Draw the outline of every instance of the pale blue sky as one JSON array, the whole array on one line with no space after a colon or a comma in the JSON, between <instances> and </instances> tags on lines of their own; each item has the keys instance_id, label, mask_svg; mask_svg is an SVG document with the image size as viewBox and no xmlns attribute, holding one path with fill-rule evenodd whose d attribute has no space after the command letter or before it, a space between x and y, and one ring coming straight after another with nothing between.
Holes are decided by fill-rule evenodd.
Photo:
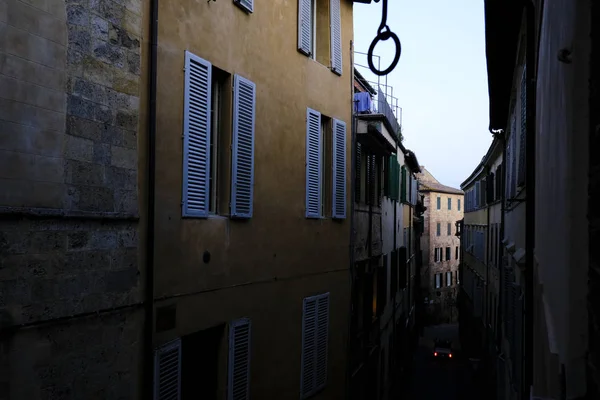
<instances>
[{"instance_id":1,"label":"pale blue sky","mask_svg":"<svg viewBox=\"0 0 600 400\"><path fill-rule=\"evenodd\" d=\"M399 37L402 44L402 53L399 64L388 76L388 84L392 86L403 110L402 122L406 147L414 151L421 165L425 166L441 183L458 188L480 162L492 141L488 128L489 123L484 32L483 0L422 0L418 1L390 0L387 24ZM355 50L366 53L381 21L382 2L368 4L354 3L354 30ZM376 51L382 58L382 67L389 65L393 56L393 45L390 40L377 46ZM354 62L366 65L366 56L357 55ZM364 75L370 75L362 68L358 69ZM377 80L372 73L367 79Z\"/></svg>"}]
</instances>

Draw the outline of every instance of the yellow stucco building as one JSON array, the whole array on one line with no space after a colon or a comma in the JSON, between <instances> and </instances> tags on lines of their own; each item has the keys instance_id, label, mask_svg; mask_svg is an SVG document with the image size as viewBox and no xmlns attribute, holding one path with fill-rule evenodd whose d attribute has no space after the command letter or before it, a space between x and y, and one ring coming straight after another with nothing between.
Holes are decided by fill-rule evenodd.
<instances>
[{"instance_id":1,"label":"yellow stucco building","mask_svg":"<svg viewBox=\"0 0 600 400\"><path fill-rule=\"evenodd\" d=\"M156 121L156 223L154 292L157 330L153 342L156 348L156 390L233 398L310 398L344 398L347 331L350 299L348 198L350 133L352 105L350 47L352 36L352 3L345 0L330 0L279 2L243 0L237 1L161 3L158 11ZM162 380L173 369L171 354L182 360L178 383ZM198 370L210 371L208 386L201 384Z\"/></svg>"}]
</instances>

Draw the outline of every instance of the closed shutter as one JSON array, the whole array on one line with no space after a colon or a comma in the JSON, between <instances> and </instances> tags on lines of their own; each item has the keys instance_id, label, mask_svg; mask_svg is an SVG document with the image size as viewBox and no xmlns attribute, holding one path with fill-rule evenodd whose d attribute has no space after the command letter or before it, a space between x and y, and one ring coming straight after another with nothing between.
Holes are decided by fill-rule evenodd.
<instances>
[{"instance_id":1,"label":"closed shutter","mask_svg":"<svg viewBox=\"0 0 600 400\"><path fill-rule=\"evenodd\" d=\"M487 176L486 181L486 201L488 204L493 202L494 200L494 175L495 174L491 173Z\"/></svg>"},{"instance_id":2,"label":"closed shutter","mask_svg":"<svg viewBox=\"0 0 600 400\"><path fill-rule=\"evenodd\" d=\"M235 5L236 4L245 10L249 12L253 12L253 6L254 0L234 0Z\"/></svg>"},{"instance_id":3,"label":"closed shutter","mask_svg":"<svg viewBox=\"0 0 600 400\"><path fill-rule=\"evenodd\" d=\"M510 195L511 197L515 196L516 183L517 177L517 138L516 119L516 115L513 115L512 119L511 130L511 139L510 137L512 151L511 152L511 173L510 177L511 177L509 184L510 184Z\"/></svg>"},{"instance_id":4,"label":"closed shutter","mask_svg":"<svg viewBox=\"0 0 600 400\"><path fill-rule=\"evenodd\" d=\"M207 61L200 58L191 53L186 51L185 56L184 108L183 179L183 194L182 215L189 217L207 217L209 209L210 144L211 128L211 64Z\"/></svg>"},{"instance_id":5,"label":"closed shutter","mask_svg":"<svg viewBox=\"0 0 600 400\"><path fill-rule=\"evenodd\" d=\"M342 50L341 27L341 13L340 0L331 0L330 3L331 45L331 64L332 71L339 75L342 75Z\"/></svg>"},{"instance_id":6,"label":"closed shutter","mask_svg":"<svg viewBox=\"0 0 600 400\"><path fill-rule=\"evenodd\" d=\"M332 214L333 218L342 219L346 218L346 127L345 122L334 119L333 122L333 177L333 207Z\"/></svg>"},{"instance_id":7,"label":"closed shutter","mask_svg":"<svg viewBox=\"0 0 600 400\"><path fill-rule=\"evenodd\" d=\"M322 186L322 182L321 131L321 114L318 112L309 108L307 111L306 156L306 218L321 218L321 208L322 198L321 194Z\"/></svg>"},{"instance_id":8,"label":"closed shutter","mask_svg":"<svg viewBox=\"0 0 600 400\"><path fill-rule=\"evenodd\" d=\"M154 364L155 368L154 377L154 400L181 400L181 340L177 339L162 346L155 350L155 359Z\"/></svg>"},{"instance_id":9,"label":"closed shutter","mask_svg":"<svg viewBox=\"0 0 600 400\"><path fill-rule=\"evenodd\" d=\"M405 166L401 166L401 202L406 202L407 200L407 193L406 180L406 170Z\"/></svg>"},{"instance_id":10,"label":"closed shutter","mask_svg":"<svg viewBox=\"0 0 600 400\"><path fill-rule=\"evenodd\" d=\"M356 143L356 147L355 176L356 180L355 181L355 200L357 203L361 201L361 147L360 143Z\"/></svg>"},{"instance_id":11,"label":"closed shutter","mask_svg":"<svg viewBox=\"0 0 600 400\"><path fill-rule=\"evenodd\" d=\"M311 46L312 42L312 0L298 0L299 7L298 16L298 47L299 51L306 55L310 56L312 52Z\"/></svg>"},{"instance_id":12,"label":"closed shutter","mask_svg":"<svg viewBox=\"0 0 600 400\"><path fill-rule=\"evenodd\" d=\"M327 358L328 336L329 314L329 292L321 295L305 298L303 304L302 347L301 384L301 399L308 398L326 386L327 376Z\"/></svg>"},{"instance_id":13,"label":"closed shutter","mask_svg":"<svg viewBox=\"0 0 600 400\"><path fill-rule=\"evenodd\" d=\"M520 98L521 104L521 113L520 136L519 154L518 173L518 177L517 184L520 186L525 184L525 172L526 150L526 130L527 126L526 122L527 118L527 90L526 67L523 69L523 73L521 81L521 94Z\"/></svg>"},{"instance_id":14,"label":"closed shutter","mask_svg":"<svg viewBox=\"0 0 600 400\"><path fill-rule=\"evenodd\" d=\"M230 324L229 341L228 390L228 400L249 400L250 363L251 355L250 349L251 339L251 321L246 318L234 321Z\"/></svg>"},{"instance_id":15,"label":"closed shutter","mask_svg":"<svg viewBox=\"0 0 600 400\"><path fill-rule=\"evenodd\" d=\"M233 123L232 154L232 177L231 200L231 217L248 218L252 217L253 211L254 162L255 113L256 95L256 88L254 83L238 75L234 76Z\"/></svg>"}]
</instances>

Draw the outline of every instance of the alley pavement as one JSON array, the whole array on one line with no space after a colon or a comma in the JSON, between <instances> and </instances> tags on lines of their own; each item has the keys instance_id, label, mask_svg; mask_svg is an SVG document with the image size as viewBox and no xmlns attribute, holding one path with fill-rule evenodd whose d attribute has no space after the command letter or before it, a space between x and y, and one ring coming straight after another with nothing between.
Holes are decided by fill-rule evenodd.
<instances>
[{"instance_id":1,"label":"alley pavement","mask_svg":"<svg viewBox=\"0 0 600 400\"><path fill-rule=\"evenodd\" d=\"M482 391L475 376L473 361L462 356L458 339L458 325L439 325L425 328L423 337L420 338L419 347L415 355L413 362L412 374L406 387L398 394L397 399L425 400L483 400ZM433 342L437 338L453 341L453 359L443 360L433 358Z\"/></svg>"}]
</instances>

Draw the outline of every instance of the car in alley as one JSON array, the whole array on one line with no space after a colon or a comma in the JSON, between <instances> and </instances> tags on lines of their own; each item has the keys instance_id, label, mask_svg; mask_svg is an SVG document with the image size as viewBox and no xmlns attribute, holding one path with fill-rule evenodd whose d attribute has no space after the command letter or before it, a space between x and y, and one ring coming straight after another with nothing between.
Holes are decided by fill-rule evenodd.
<instances>
[{"instance_id":1,"label":"car in alley","mask_svg":"<svg viewBox=\"0 0 600 400\"><path fill-rule=\"evenodd\" d=\"M437 339L434 341L433 352L433 357L437 359L452 359L453 357L452 346L452 342L447 340L441 340Z\"/></svg>"}]
</instances>

